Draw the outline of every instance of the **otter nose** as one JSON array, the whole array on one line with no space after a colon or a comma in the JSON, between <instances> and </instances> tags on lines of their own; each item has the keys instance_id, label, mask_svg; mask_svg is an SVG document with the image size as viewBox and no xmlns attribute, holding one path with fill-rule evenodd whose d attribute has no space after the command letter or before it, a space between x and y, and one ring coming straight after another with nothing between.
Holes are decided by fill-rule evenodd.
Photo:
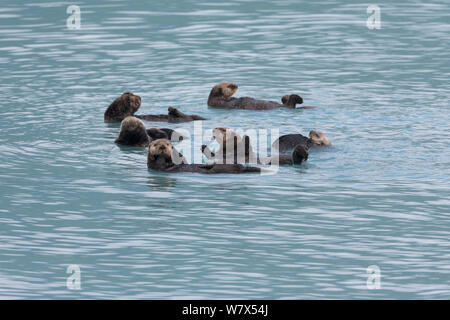
<instances>
[{"instance_id":1,"label":"otter nose","mask_svg":"<svg viewBox=\"0 0 450 320\"><path fill-rule=\"evenodd\" d=\"M165 150L166 148L163 144L161 147L160 145L160 150Z\"/></svg>"}]
</instances>

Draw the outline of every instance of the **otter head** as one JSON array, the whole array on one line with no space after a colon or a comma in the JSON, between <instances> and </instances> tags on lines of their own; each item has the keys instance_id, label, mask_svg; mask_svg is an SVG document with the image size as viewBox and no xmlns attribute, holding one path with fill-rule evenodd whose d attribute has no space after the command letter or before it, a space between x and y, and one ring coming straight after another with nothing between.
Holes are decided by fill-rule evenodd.
<instances>
[{"instance_id":1,"label":"otter head","mask_svg":"<svg viewBox=\"0 0 450 320\"><path fill-rule=\"evenodd\" d=\"M119 136L116 140L115 143L124 145L144 147L148 145L150 141L149 137L147 133L146 128L143 122L139 119L133 116L128 116L122 121Z\"/></svg>"},{"instance_id":2,"label":"otter head","mask_svg":"<svg viewBox=\"0 0 450 320\"><path fill-rule=\"evenodd\" d=\"M141 100L140 96L134 94L129 92L126 92L116 99L114 101L107 109L104 115L105 121L114 122L122 121L125 117L129 116L133 116L134 114L139 108L141 104Z\"/></svg>"},{"instance_id":3,"label":"otter head","mask_svg":"<svg viewBox=\"0 0 450 320\"><path fill-rule=\"evenodd\" d=\"M239 87L235 84L231 82L226 81L218 84L213 87L210 93L208 100L208 105L213 106L215 106L215 101L225 100L232 96L233 94L237 92L238 88Z\"/></svg>"},{"instance_id":4,"label":"otter head","mask_svg":"<svg viewBox=\"0 0 450 320\"><path fill-rule=\"evenodd\" d=\"M321 146L327 146L331 145L331 143L327 136L323 133L319 131L312 130L309 134L310 139L313 143L314 145Z\"/></svg>"},{"instance_id":5,"label":"otter head","mask_svg":"<svg viewBox=\"0 0 450 320\"><path fill-rule=\"evenodd\" d=\"M170 141L166 139L159 139L150 143L149 147L147 164L149 168L164 169L172 165L173 165L172 159L173 147Z\"/></svg>"},{"instance_id":6,"label":"otter head","mask_svg":"<svg viewBox=\"0 0 450 320\"><path fill-rule=\"evenodd\" d=\"M228 145L234 145L235 147L240 143L242 142L242 139L240 135L234 130L229 128L223 127L218 127L213 130L213 136L215 139L219 144L221 148L222 149L226 149L227 144Z\"/></svg>"},{"instance_id":7,"label":"otter head","mask_svg":"<svg viewBox=\"0 0 450 320\"><path fill-rule=\"evenodd\" d=\"M301 104L303 103L303 99L299 95L293 94L291 95L287 95L283 96L281 100L283 105L286 107L291 108L295 108L296 104Z\"/></svg>"}]
</instances>

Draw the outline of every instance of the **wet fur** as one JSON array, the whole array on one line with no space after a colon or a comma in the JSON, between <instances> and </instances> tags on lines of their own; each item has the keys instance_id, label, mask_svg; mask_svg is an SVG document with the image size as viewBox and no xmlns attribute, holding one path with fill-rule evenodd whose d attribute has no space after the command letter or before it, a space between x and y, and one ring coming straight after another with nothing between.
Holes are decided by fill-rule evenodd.
<instances>
[{"instance_id":1,"label":"wet fur","mask_svg":"<svg viewBox=\"0 0 450 320\"><path fill-rule=\"evenodd\" d=\"M115 143L123 145L133 146L140 147L144 147L148 146L151 140L147 133L146 128L143 122L135 117L129 116L124 119L121 124L120 132L118 137L115 141Z\"/></svg>"},{"instance_id":2,"label":"wet fur","mask_svg":"<svg viewBox=\"0 0 450 320\"><path fill-rule=\"evenodd\" d=\"M158 115L135 115L141 105L141 97L130 92L126 92L112 102L108 107L104 114L104 120L107 122L120 122L129 116L134 116L142 120L158 122L170 122L174 123L187 122L199 120L206 120L206 119L197 115L186 115L177 109L169 106L167 115L162 114Z\"/></svg>"},{"instance_id":3,"label":"wet fur","mask_svg":"<svg viewBox=\"0 0 450 320\"><path fill-rule=\"evenodd\" d=\"M213 136L220 145L218 152L214 153L205 145L202 146L202 152L207 158L215 163L235 163L233 164L244 163L263 164L270 165L272 164L287 165L301 164L308 160L308 152L306 147L299 146L290 153L279 154L266 157L261 157L253 152L250 142L250 138L246 135L241 138L239 134L230 128L215 128L213 131Z\"/></svg>"},{"instance_id":4,"label":"wet fur","mask_svg":"<svg viewBox=\"0 0 450 320\"><path fill-rule=\"evenodd\" d=\"M206 120L206 119L200 116L196 115L186 115L177 109L170 107L168 109L168 114L166 115L162 114L158 115L136 115L137 118L147 121L152 122L166 122L175 123L188 122L200 120Z\"/></svg>"},{"instance_id":5,"label":"wet fur","mask_svg":"<svg viewBox=\"0 0 450 320\"><path fill-rule=\"evenodd\" d=\"M283 107L288 108L295 108L296 104L303 104L303 99L297 95L287 95L282 98L282 104L274 101L256 99L248 97L235 98L231 96L238 90L238 86L231 82L226 81L218 84L213 87L208 98L208 106L230 109L262 110L266 110L275 109Z\"/></svg>"},{"instance_id":6,"label":"wet fur","mask_svg":"<svg viewBox=\"0 0 450 320\"><path fill-rule=\"evenodd\" d=\"M273 149L278 142L278 151L281 153L287 152L293 149L299 145L307 149L307 150L312 147L321 146L328 146L332 144L326 135L319 131L312 130L309 134L309 138L300 134L290 134L281 136L276 140L272 146Z\"/></svg>"},{"instance_id":7,"label":"wet fur","mask_svg":"<svg viewBox=\"0 0 450 320\"><path fill-rule=\"evenodd\" d=\"M139 147L145 147L149 145L153 140L162 139L167 139L169 140L176 136L180 142L184 138L177 133L175 136L176 131L166 128L158 129L156 128L146 129L145 124L139 119L133 116L129 116L124 119L121 124L120 132L118 137L115 141L115 143L123 145Z\"/></svg>"},{"instance_id":8,"label":"wet fur","mask_svg":"<svg viewBox=\"0 0 450 320\"><path fill-rule=\"evenodd\" d=\"M260 172L261 168L244 166L240 164L187 164L185 160L180 164L175 164L173 161L174 152L179 152L174 149L169 141L165 139L159 139L150 143L147 164L148 168L155 170L169 172L184 172L208 174L232 173L236 174L237 173Z\"/></svg>"},{"instance_id":9,"label":"wet fur","mask_svg":"<svg viewBox=\"0 0 450 320\"><path fill-rule=\"evenodd\" d=\"M107 122L120 122L128 116L133 116L135 112L139 109L141 104L141 100L140 96L134 94L129 92L126 92L112 102L107 109L104 114L104 120Z\"/></svg>"}]
</instances>

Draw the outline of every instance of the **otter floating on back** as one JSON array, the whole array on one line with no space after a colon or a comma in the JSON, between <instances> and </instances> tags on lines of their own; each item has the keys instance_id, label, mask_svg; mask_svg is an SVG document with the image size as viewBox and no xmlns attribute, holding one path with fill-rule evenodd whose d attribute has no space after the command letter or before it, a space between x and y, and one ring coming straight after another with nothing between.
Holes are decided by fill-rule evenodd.
<instances>
[{"instance_id":1,"label":"otter floating on back","mask_svg":"<svg viewBox=\"0 0 450 320\"><path fill-rule=\"evenodd\" d=\"M241 164L187 164L183 156L174 148L169 140L165 139L159 139L152 142L149 147L147 164L148 168L155 170L169 172L183 172L209 174L221 174L225 173L230 174L257 172L261 172L261 168L255 167L245 166Z\"/></svg>"},{"instance_id":2,"label":"otter floating on back","mask_svg":"<svg viewBox=\"0 0 450 320\"><path fill-rule=\"evenodd\" d=\"M218 84L213 87L208 98L208 106L230 109L262 110L267 110L281 108L281 107L288 108L295 108L296 104L303 104L303 99L298 95L294 94L290 95L286 95L282 97L282 104L274 101L256 99L248 97L235 98L231 96L238 90L238 86L234 83L225 81ZM316 107L300 107L299 109L311 109Z\"/></svg>"},{"instance_id":3,"label":"otter floating on back","mask_svg":"<svg viewBox=\"0 0 450 320\"><path fill-rule=\"evenodd\" d=\"M206 119L200 116L194 115L186 115L177 109L175 108L169 107L168 110L168 114L166 115L162 114L158 115L136 115L137 118L142 119L146 121L161 122L166 122L175 123L188 122L200 120L206 120Z\"/></svg>"},{"instance_id":4,"label":"otter floating on back","mask_svg":"<svg viewBox=\"0 0 450 320\"><path fill-rule=\"evenodd\" d=\"M129 92L122 94L122 95L113 101L104 113L104 118L106 122L120 122L128 116L134 116L145 121L164 122L178 123L183 122L187 122L199 120L206 120L205 118L195 115L186 115L177 109L169 106L167 115L162 114L158 115L134 115L141 106L141 97Z\"/></svg>"}]
</instances>

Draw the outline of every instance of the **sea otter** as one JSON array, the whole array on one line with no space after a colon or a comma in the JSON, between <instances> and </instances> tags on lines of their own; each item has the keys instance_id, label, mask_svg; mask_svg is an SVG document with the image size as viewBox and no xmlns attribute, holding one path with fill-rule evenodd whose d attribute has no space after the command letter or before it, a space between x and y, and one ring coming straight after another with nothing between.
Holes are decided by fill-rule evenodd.
<instances>
[{"instance_id":1,"label":"sea otter","mask_svg":"<svg viewBox=\"0 0 450 320\"><path fill-rule=\"evenodd\" d=\"M141 97L130 92L126 92L116 99L114 101L107 109L104 114L104 118L106 122L120 122L128 116L134 116L141 119L148 121L165 122L188 122L198 120L205 120L205 118L195 115L186 115L180 111L175 108L169 107L167 115L135 115L135 112L140 108L141 104Z\"/></svg>"},{"instance_id":2,"label":"sea otter","mask_svg":"<svg viewBox=\"0 0 450 320\"><path fill-rule=\"evenodd\" d=\"M114 142L118 144L139 147L145 147L149 145L151 141L162 138L166 139L170 139L174 138L178 141L183 140L183 137L179 135L176 131L166 128L158 129L156 128L146 129L145 124L139 119L133 116L128 116L122 121L119 136Z\"/></svg>"},{"instance_id":3,"label":"sea otter","mask_svg":"<svg viewBox=\"0 0 450 320\"><path fill-rule=\"evenodd\" d=\"M256 99L248 97L235 98L231 96L238 90L238 86L231 82L226 81L218 84L213 87L208 98L208 106L230 109L264 110L274 109L282 107L289 108L295 108L296 104L302 104L303 100L300 96L295 94L289 95L285 95L282 99L282 104L274 101ZM315 107L301 107L300 109L310 109Z\"/></svg>"},{"instance_id":4,"label":"sea otter","mask_svg":"<svg viewBox=\"0 0 450 320\"><path fill-rule=\"evenodd\" d=\"M186 115L177 109L175 108L169 107L168 110L168 114L166 115L161 114L159 115L136 115L136 117L142 119L146 121L161 122L167 122L174 123L189 122L199 120L206 120L206 119L200 116L196 115Z\"/></svg>"},{"instance_id":5,"label":"sea otter","mask_svg":"<svg viewBox=\"0 0 450 320\"><path fill-rule=\"evenodd\" d=\"M141 104L141 97L130 92L126 92L112 102L107 109L104 114L104 118L106 122L119 122L128 116L133 116L135 112L139 109Z\"/></svg>"},{"instance_id":6,"label":"sea otter","mask_svg":"<svg viewBox=\"0 0 450 320\"><path fill-rule=\"evenodd\" d=\"M235 131L233 129L220 127L213 130L213 136L220 146L217 153L213 153L206 145L202 145L202 151L208 159L214 161L214 163L250 163L272 165L270 164L291 165L297 165L302 164L307 161L308 157L307 148L301 145L295 147L291 153L287 153L262 157L254 153L250 143L250 138L245 135L242 137Z\"/></svg>"},{"instance_id":7,"label":"sea otter","mask_svg":"<svg viewBox=\"0 0 450 320\"><path fill-rule=\"evenodd\" d=\"M297 146L302 146L308 149L312 147L319 146L330 146L331 142L325 134L319 131L313 130L309 132L309 138L304 136L300 134L292 134L284 135L280 137L273 143L272 147L282 153L291 150ZM276 147L278 143L278 148Z\"/></svg>"},{"instance_id":8,"label":"sea otter","mask_svg":"<svg viewBox=\"0 0 450 320\"><path fill-rule=\"evenodd\" d=\"M173 147L170 141L166 139L159 139L152 142L149 147L147 164L148 168L155 170L169 172L184 172L210 174L231 173L238 173L261 172L261 168L246 166L239 164L187 164L184 158Z\"/></svg>"}]
</instances>

